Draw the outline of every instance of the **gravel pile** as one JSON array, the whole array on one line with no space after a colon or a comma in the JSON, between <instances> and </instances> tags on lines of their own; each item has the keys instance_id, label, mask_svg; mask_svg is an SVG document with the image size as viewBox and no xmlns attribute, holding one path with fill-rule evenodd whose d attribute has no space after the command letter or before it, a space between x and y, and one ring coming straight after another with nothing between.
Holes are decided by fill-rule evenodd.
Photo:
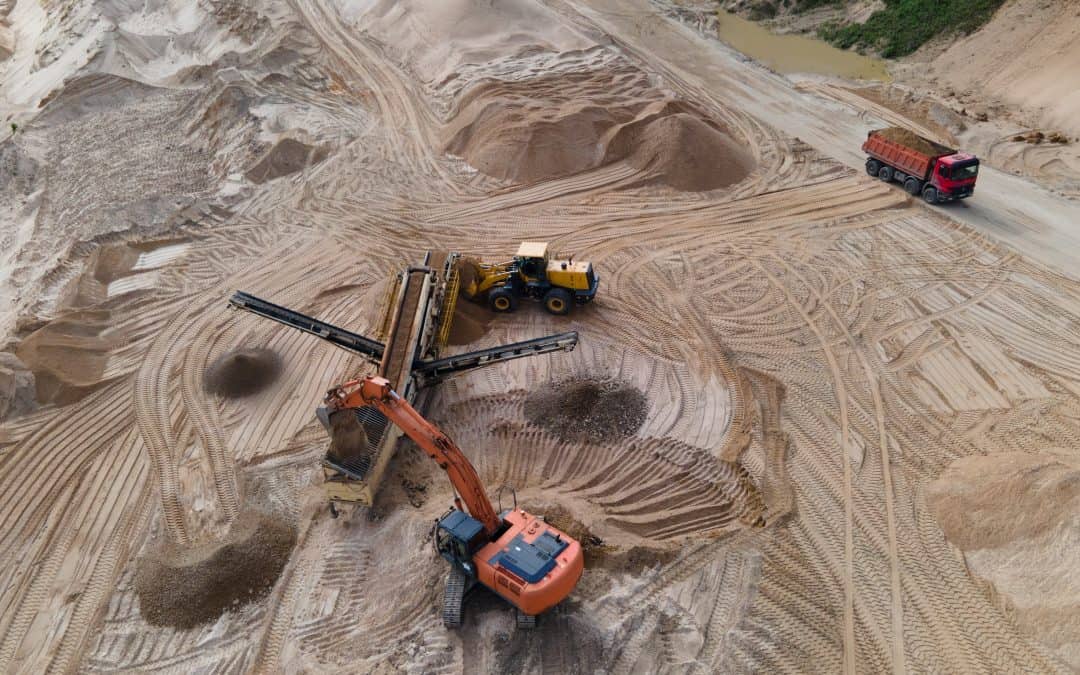
<instances>
[{"instance_id":1,"label":"gravel pile","mask_svg":"<svg viewBox=\"0 0 1080 675\"><path fill-rule=\"evenodd\" d=\"M645 421L648 411L648 400L643 392L625 383L616 381L567 381L554 384L531 394L526 405L526 416L529 422L546 429L565 440L597 442L611 441L627 437L635 433Z\"/></svg>"}]
</instances>

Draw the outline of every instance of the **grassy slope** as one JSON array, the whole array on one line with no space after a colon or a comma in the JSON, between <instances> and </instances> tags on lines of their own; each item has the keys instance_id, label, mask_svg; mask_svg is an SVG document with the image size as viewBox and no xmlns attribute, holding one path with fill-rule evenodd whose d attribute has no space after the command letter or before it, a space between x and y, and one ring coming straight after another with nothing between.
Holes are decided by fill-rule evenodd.
<instances>
[{"instance_id":1,"label":"grassy slope","mask_svg":"<svg viewBox=\"0 0 1080 675\"><path fill-rule=\"evenodd\" d=\"M821 37L841 48L855 47L879 52L884 57L893 58L910 54L938 34L959 33L970 34L986 23L1005 0L885 0L886 7L872 15L864 24L834 25L823 26L819 31Z\"/></svg>"}]
</instances>

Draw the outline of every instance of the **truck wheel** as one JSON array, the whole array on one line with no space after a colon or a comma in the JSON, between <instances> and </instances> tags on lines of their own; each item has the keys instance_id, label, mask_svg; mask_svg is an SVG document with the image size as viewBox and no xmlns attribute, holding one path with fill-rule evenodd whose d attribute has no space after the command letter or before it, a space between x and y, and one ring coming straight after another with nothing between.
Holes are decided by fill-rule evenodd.
<instances>
[{"instance_id":1,"label":"truck wheel","mask_svg":"<svg viewBox=\"0 0 1080 675\"><path fill-rule=\"evenodd\" d=\"M547 292L544 298L544 305L546 310L550 313L556 315L565 315L569 313L572 301L571 294L567 290L560 288L553 288Z\"/></svg>"},{"instance_id":2,"label":"truck wheel","mask_svg":"<svg viewBox=\"0 0 1080 675\"><path fill-rule=\"evenodd\" d=\"M866 163L866 168L867 174L874 177L878 176L878 172L882 165L877 161L873 159L868 159Z\"/></svg>"},{"instance_id":3,"label":"truck wheel","mask_svg":"<svg viewBox=\"0 0 1080 675\"><path fill-rule=\"evenodd\" d=\"M909 177L906 181L904 185L906 192L913 196L918 196L920 192L920 184L918 180L913 177Z\"/></svg>"},{"instance_id":4,"label":"truck wheel","mask_svg":"<svg viewBox=\"0 0 1080 675\"><path fill-rule=\"evenodd\" d=\"M877 175L882 181L886 182L890 182L893 177L893 171L891 167L886 166L882 166L879 170Z\"/></svg>"},{"instance_id":5,"label":"truck wheel","mask_svg":"<svg viewBox=\"0 0 1080 675\"><path fill-rule=\"evenodd\" d=\"M500 288L492 291L489 295L489 304L492 310L496 312L510 312L517 308L517 299L509 289Z\"/></svg>"},{"instance_id":6,"label":"truck wheel","mask_svg":"<svg viewBox=\"0 0 1080 675\"><path fill-rule=\"evenodd\" d=\"M922 194L923 200L927 203L932 205L938 203L938 193L936 189L932 186L927 186L923 189Z\"/></svg>"}]
</instances>

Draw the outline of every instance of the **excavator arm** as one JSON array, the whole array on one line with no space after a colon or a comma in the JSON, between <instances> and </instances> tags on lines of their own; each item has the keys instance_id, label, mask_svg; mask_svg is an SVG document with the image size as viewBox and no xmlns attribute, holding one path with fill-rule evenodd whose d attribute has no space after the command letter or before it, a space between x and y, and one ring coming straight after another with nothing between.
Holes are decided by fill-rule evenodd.
<instances>
[{"instance_id":1,"label":"excavator arm","mask_svg":"<svg viewBox=\"0 0 1080 675\"><path fill-rule=\"evenodd\" d=\"M361 380L352 380L328 391L325 400L327 407L333 410L344 410L369 405L374 407L395 424L407 435L446 472L452 484L472 517L482 523L489 538L500 528L500 519L487 496L479 476L460 448L441 430L422 416L404 399L393 390L389 381L381 376L369 376Z\"/></svg>"}]
</instances>

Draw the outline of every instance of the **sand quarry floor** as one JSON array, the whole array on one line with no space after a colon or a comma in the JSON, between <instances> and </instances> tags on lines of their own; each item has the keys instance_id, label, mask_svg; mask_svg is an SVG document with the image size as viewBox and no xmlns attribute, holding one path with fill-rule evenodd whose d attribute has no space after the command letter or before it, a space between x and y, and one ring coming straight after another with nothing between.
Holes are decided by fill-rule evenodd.
<instances>
[{"instance_id":1,"label":"sand quarry floor","mask_svg":"<svg viewBox=\"0 0 1080 675\"><path fill-rule=\"evenodd\" d=\"M1074 280L1078 205L1020 178L986 170L972 201L932 209L861 173L858 147L867 129L900 116L827 86L800 86L741 58L700 30L691 13L642 0L459 0L119 3L86 0L47 10L20 1L4 20L6 113L18 128L2 145L4 331L11 336L0 380L7 419L0 427L0 672L650 673L655 672L1068 672L1080 667L1080 592L1074 566L1080 543L1080 285ZM452 496L444 477L409 443L399 449L375 507L329 518L319 481L327 439L312 413L326 388L365 369L351 354L225 306L238 288L363 333L375 333L390 274L436 248L500 259L524 240L548 240L554 250L592 261L602 278L597 302L559 319L530 304L505 317L463 306L452 349L466 350L568 329L581 332L575 352L517 361L446 381L423 395L427 413L464 447L493 494L502 484L587 543L587 571L576 592L529 633L517 632L509 609L481 593L467 604L464 628L448 633L439 620L444 567L426 536ZM257 387L221 380L222 366L251 368Z\"/></svg>"}]
</instances>

